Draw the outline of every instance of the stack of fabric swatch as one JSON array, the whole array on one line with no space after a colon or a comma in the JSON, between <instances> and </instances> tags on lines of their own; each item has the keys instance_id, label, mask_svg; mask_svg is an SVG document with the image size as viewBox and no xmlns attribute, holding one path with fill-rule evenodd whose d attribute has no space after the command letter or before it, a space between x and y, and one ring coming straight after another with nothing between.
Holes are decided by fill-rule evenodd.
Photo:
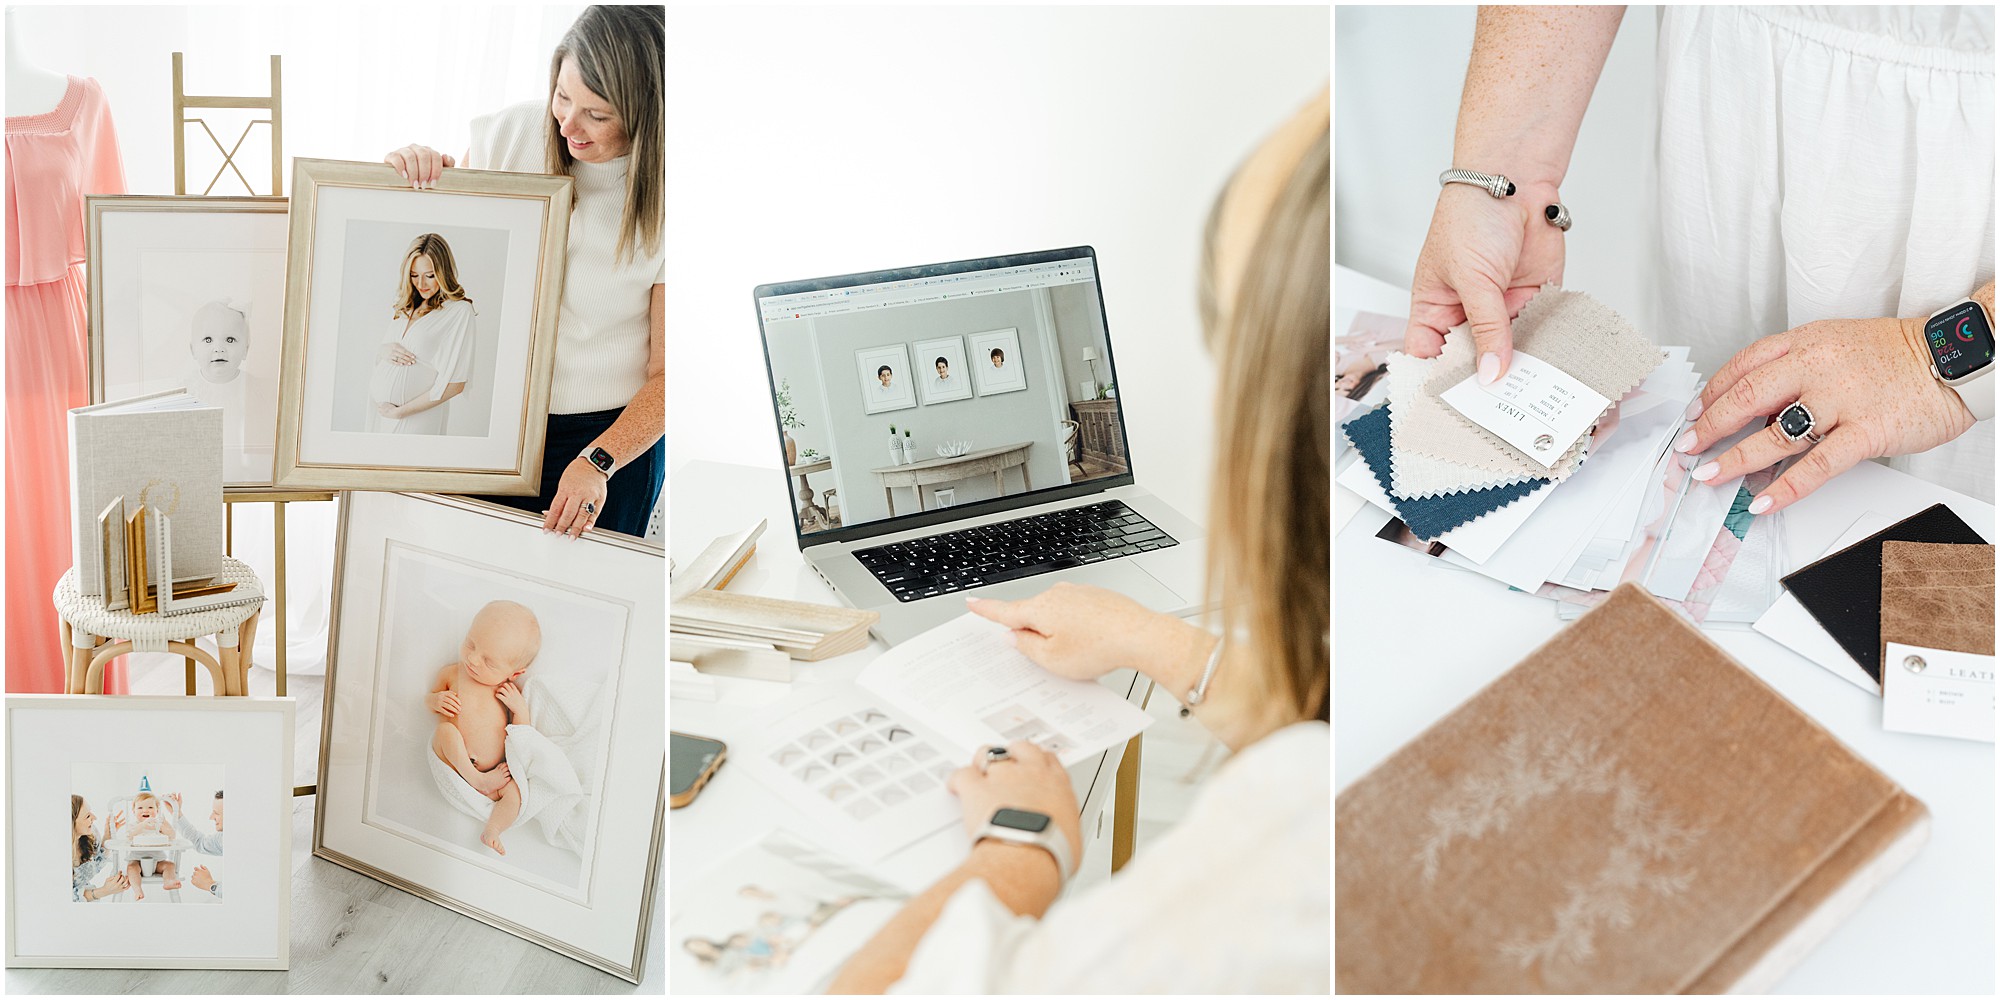
<instances>
[{"instance_id":1,"label":"stack of fabric swatch","mask_svg":"<svg viewBox=\"0 0 2000 1000\"><path fill-rule=\"evenodd\" d=\"M1669 448L1689 425L1683 414L1702 386L1684 347L1656 347L1615 312L1584 293L1549 287L1532 299L1512 324L1516 358L1506 378L1480 391L1508 401L1497 410L1552 429L1556 418L1538 406L1549 385L1517 381L1552 370L1585 402L1573 441L1554 429L1525 449L1502 438L1486 409L1498 405L1474 392L1475 348L1467 330L1451 330L1439 357L1425 360L1396 352L1386 360L1386 401L1345 421L1342 429L1360 456L1339 474L1337 482L1394 515L1381 536L1525 591L1555 600L1563 617L1575 617L1602 601L1622 581L1636 582L1695 620L1751 621L1775 600L1778 554L1774 528L1747 513L1748 502L1771 480L1771 472L1705 484L1692 479L1689 470L1734 445L1736 438L1714 444L1704 456L1679 455Z\"/></svg>"}]
</instances>

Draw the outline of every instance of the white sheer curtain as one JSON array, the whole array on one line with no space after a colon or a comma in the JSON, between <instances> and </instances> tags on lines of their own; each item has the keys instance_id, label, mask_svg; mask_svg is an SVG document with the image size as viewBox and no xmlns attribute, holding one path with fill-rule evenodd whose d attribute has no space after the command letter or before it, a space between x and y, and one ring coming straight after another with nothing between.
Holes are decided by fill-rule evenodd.
<instances>
[{"instance_id":1,"label":"white sheer curtain","mask_svg":"<svg viewBox=\"0 0 2000 1000\"><path fill-rule=\"evenodd\" d=\"M269 55L281 55L286 194L290 194L291 157L377 161L391 149L417 141L461 157L470 139L470 118L520 101L545 98L550 52L584 5L514 6L413 4L401 6L19 6L15 23L40 67L99 80L111 105L131 194L174 193L171 53L184 52L184 91L199 95L262 95L269 92ZM324 672L338 504L291 504L288 514L288 671L298 675ZM275 557L269 504L235 504L235 551L274 592ZM188 190L199 193L221 164L221 157L198 127L186 135ZM269 194L269 132L258 126L236 157L257 194ZM267 602L258 631L254 663L268 669L275 663L275 608ZM206 113L224 147L234 144L250 115L220 111ZM224 174L213 195L246 194L233 174Z\"/></svg>"}]
</instances>

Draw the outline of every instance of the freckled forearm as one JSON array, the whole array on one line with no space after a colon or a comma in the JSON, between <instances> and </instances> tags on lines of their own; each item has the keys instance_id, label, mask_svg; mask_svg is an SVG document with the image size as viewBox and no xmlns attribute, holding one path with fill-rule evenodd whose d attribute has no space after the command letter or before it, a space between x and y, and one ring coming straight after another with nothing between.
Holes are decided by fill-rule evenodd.
<instances>
[{"instance_id":1,"label":"freckled forearm","mask_svg":"<svg viewBox=\"0 0 2000 1000\"><path fill-rule=\"evenodd\" d=\"M1455 139L1453 165L1462 169L1504 173L1517 182L1562 182L1584 113L1624 12L1623 6L1557 7L1480 7L1473 48L1466 75Z\"/></svg>"}]
</instances>

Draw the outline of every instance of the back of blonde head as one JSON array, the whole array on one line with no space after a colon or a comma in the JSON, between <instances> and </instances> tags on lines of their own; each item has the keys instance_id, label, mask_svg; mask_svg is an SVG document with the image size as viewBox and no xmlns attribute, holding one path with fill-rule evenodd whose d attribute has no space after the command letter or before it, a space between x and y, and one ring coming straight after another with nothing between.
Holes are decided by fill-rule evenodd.
<instances>
[{"instance_id":1,"label":"back of blonde head","mask_svg":"<svg viewBox=\"0 0 2000 1000\"><path fill-rule=\"evenodd\" d=\"M1290 123L1241 169L1212 209L1205 238L1202 293L1202 316L1219 369L1215 400L1216 461L1210 503L1208 596L1219 605L1228 647L1230 676L1281 721L1328 717L1329 685L1330 330L1329 167L1328 126L1323 98ZM1256 171L1276 187L1260 222L1250 221L1265 204L1260 194L1237 190Z\"/></svg>"}]
</instances>

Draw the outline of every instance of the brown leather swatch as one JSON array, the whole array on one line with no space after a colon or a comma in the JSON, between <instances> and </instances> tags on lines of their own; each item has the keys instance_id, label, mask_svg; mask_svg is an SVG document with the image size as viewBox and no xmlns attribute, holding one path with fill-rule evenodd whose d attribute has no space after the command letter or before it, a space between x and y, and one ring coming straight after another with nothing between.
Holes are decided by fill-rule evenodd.
<instances>
[{"instance_id":1,"label":"brown leather swatch","mask_svg":"<svg viewBox=\"0 0 2000 1000\"><path fill-rule=\"evenodd\" d=\"M1783 964L1776 944L1858 871L1891 868L1871 830L1885 830L1885 815L1916 815L1896 785L1644 591L1629 583L1341 794L1336 801L1336 992L1674 993L1729 985L1757 965Z\"/></svg>"},{"instance_id":2,"label":"brown leather swatch","mask_svg":"<svg viewBox=\"0 0 2000 1000\"><path fill-rule=\"evenodd\" d=\"M1886 541L1882 551L1881 652L1886 659L1886 645L1891 642L1983 655L1995 654L1995 548L1991 545L1950 544Z\"/></svg>"}]
</instances>

